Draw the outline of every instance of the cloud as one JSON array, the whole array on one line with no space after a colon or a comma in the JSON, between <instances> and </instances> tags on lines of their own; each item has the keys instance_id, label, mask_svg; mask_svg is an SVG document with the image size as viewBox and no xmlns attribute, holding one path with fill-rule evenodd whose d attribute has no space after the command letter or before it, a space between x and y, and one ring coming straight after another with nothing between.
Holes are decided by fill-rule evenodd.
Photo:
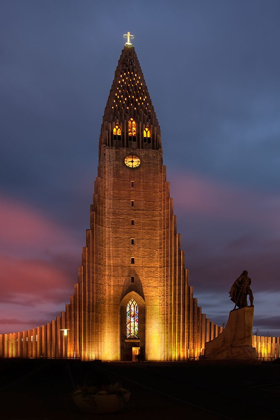
<instances>
[{"instance_id":1,"label":"cloud","mask_svg":"<svg viewBox=\"0 0 280 420\"><path fill-rule=\"evenodd\" d=\"M45 319L40 320L36 319L30 319L26 320L10 318L0 318L0 325L22 325L26 326L30 325L34 325L34 327L38 325L42 325L46 322Z\"/></svg>"},{"instance_id":2,"label":"cloud","mask_svg":"<svg viewBox=\"0 0 280 420\"><path fill-rule=\"evenodd\" d=\"M280 290L279 272L280 268L280 197L273 193L249 191L245 188L228 185L222 182L196 175L192 173L179 173L173 172L170 177L171 181L171 194L174 199L174 213L178 212L178 231L183 232L182 239L182 248L185 252L187 266L190 270L190 282L198 292L222 291L227 293L231 284L240 274L244 269L248 270L253 282L253 288L257 291Z\"/></svg>"},{"instance_id":3,"label":"cloud","mask_svg":"<svg viewBox=\"0 0 280 420\"><path fill-rule=\"evenodd\" d=\"M36 248L45 249L51 248L52 250L63 249L69 249L75 245L72 237L69 231L63 230L58 224L51 220L48 216L43 214L34 208L21 201L9 198L0 193L0 228L1 232L0 243L0 250L2 253L12 249L12 253L19 250L22 252L32 249L33 253Z\"/></svg>"},{"instance_id":4,"label":"cloud","mask_svg":"<svg viewBox=\"0 0 280 420\"><path fill-rule=\"evenodd\" d=\"M253 334L258 329L258 335L267 335L268 330L271 336L280 336L280 317L278 317L280 297L280 290L276 291L267 291L267 290L260 292L253 289L254 295L254 313ZM198 305L202 307L203 313L206 313L207 317L219 325L226 325L230 311L234 308L234 304L230 301L228 291L226 288L209 292L195 288L194 292L194 296L198 298Z\"/></svg>"},{"instance_id":5,"label":"cloud","mask_svg":"<svg viewBox=\"0 0 280 420\"><path fill-rule=\"evenodd\" d=\"M1 273L0 274L0 302L11 302L21 304L23 300L30 304L36 305L37 302L46 301L61 302L61 293L64 294L63 290L70 289L71 281L65 274L63 271L45 262L36 260L22 260L2 257L0 256ZM74 279L72 279L72 284L74 284Z\"/></svg>"},{"instance_id":6,"label":"cloud","mask_svg":"<svg viewBox=\"0 0 280 420\"><path fill-rule=\"evenodd\" d=\"M72 293L77 277L77 269L80 257L80 248L68 230L61 228L59 224L37 210L17 200L13 200L2 195L0 199L1 204L0 211L1 230L0 249L0 299L2 311L1 331L9 332L9 325L18 330L22 329L24 324L27 328L34 327L50 320L41 312L46 313L46 309L59 313L69 301L69 297ZM15 313L21 314L16 318ZM21 320L17 324L17 319Z\"/></svg>"},{"instance_id":7,"label":"cloud","mask_svg":"<svg viewBox=\"0 0 280 420\"><path fill-rule=\"evenodd\" d=\"M177 173L173 171L169 175L171 187L171 194L174 199L175 207L180 213L186 215L193 214L206 217L208 219L232 222L241 222L262 224L267 229L276 229L280 235L280 195L254 191L238 186L232 186L229 184L189 172L183 172Z\"/></svg>"}]
</instances>

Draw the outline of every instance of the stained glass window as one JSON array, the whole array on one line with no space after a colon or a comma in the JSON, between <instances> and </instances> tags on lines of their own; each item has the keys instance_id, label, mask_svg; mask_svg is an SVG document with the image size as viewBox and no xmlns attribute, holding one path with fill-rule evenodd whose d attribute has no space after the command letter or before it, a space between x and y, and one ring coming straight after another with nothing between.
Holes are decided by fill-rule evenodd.
<instances>
[{"instance_id":1,"label":"stained glass window","mask_svg":"<svg viewBox=\"0 0 280 420\"><path fill-rule=\"evenodd\" d=\"M127 338L138 338L138 306L135 300L131 299L128 303L126 309L126 332Z\"/></svg>"},{"instance_id":2,"label":"stained glass window","mask_svg":"<svg viewBox=\"0 0 280 420\"><path fill-rule=\"evenodd\" d=\"M131 118L128 123L128 135L134 137L136 136L136 122Z\"/></svg>"}]
</instances>

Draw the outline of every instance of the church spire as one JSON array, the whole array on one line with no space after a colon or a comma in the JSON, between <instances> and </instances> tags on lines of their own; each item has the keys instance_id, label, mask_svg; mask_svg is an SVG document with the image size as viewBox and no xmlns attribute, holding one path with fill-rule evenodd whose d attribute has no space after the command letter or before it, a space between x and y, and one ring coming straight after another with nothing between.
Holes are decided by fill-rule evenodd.
<instances>
[{"instance_id":1,"label":"church spire","mask_svg":"<svg viewBox=\"0 0 280 420\"><path fill-rule=\"evenodd\" d=\"M104 113L103 122L101 132L100 146L103 144L114 147L131 147L130 141L135 142L134 147L143 148L150 144L150 148L161 149L160 128L157 118L137 55L131 41L135 37L128 32L124 36L127 40L120 57Z\"/></svg>"}]
</instances>

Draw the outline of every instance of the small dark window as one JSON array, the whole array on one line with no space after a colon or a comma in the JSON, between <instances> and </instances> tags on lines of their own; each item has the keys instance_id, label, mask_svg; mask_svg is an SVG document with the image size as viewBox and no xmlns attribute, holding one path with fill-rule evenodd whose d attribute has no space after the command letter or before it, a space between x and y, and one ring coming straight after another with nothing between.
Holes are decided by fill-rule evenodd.
<instances>
[{"instance_id":1,"label":"small dark window","mask_svg":"<svg viewBox=\"0 0 280 420\"><path fill-rule=\"evenodd\" d=\"M131 264L134 264L135 262L135 261L134 257L131 257Z\"/></svg>"},{"instance_id":2,"label":"small dark window","mask_svg":"<svg viewBox=\"0 0 280 420\"><path fill-rule=\"evenodd\" d=\"M134 200L131 200L131 206L134 207Z\"/></svg>"},{"instance_id":3,"label":"small dark window","mask_svg":"<svg viewBox=\"0 0 280 420\"><path fill-rule=\"evenodd\" d=\"M131 277L131 282L134 282L134 276Z\"/></svg>"},{"instance_id":4,"label":"small dark window","mask_svg":"<svg viewBox=\"0 0 280 420\"><path fill-rule=\"evenodd\" d=\"M134 238L131 238L131 245L134 245L135 243Z\"/></svg>"},{"instance_id":5,"label":"small dark window","mask_svg":"<svg viewBox=\"0 0 280 420\"><path fill-rule=\"evenodd\" d=\"M131 225L134 225L135 224L133 218L131 221Z\"/></svg>"},{"instance_id":6,"label":"small dark window","mask_svg":"<svg viewBox=\"0 0 280 420\"><path fill-rule=\"evenodd\" d=\"M134 181L131 181L131 186L133 189L134 185Z\"/></svg>"}]
</instances>

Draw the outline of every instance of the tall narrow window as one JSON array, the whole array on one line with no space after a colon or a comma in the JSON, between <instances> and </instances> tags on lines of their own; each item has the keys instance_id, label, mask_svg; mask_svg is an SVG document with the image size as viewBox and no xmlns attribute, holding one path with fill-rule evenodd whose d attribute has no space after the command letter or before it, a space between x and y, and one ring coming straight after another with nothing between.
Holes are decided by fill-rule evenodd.
<instances>
[{"instance_id":1,"label":"tall narrow window","mask_svg":"<svg viewBox=\"0 0 280 420\"><path fill-rule=\"evenodd\" d=\"M139 328L138 321L138 317L139 313L138 306L135 300L131 299L128 303L126 309L126 334L127 338L138 338L138 326Z\"/></svg>"},{"instance_id":2,"label":"tall narrow window","mask_svg":"<svg viewBox=\"0 0 280 420\"><path fill-rule=\"evenodd\" d=\"M131 257L131 264L134 264L135 262L135 261L134 257Z\"/></svg>"},{"instance_id":3,"label":"tall narrow window","mask_svg":"<svg viewBox=\"0 0 280 420\"><path fill-rule=\"evenodd\" d=\"M128 123L128 132L129 140L137 141L136 140L136 122L132 119L134 118L131 118Z\"/></svg>"},{"instance_id":4,"label":"tall narrow window","mask_svg":"<svg viewBox=\"0 0 280 420\"><path fill-rule=\"evenodd\" d=\"M114 140L120 140L121 138L121 128L117 123L113 129L113 136Z\"/></svg>"},{"instance_id":5,"label":"tall narrow window","mask_svg":"<svg viewBox=\"0 0 280 420\"><path fill-rule=\"evenodd\" d=\"M134 188L134 181L131 181L131 188Z\"/></svg>"},{"instance_id":6,"label":"tall narrow window","mask_svg":"<svg viewBox=\"0 0 280 420\"><path fill-rule=\"evenodd\" d=\"M131 238L131 245L134 245L135 243L135 242L134 238Z\"/></svg>"},{"instance_id":7,"label":"tall narrow window","mask_svg":"<svg viewBox=\"0 0 280 420\"><path fill-rule=\"evenodd\" d=\"M151 137L151 132L149 128L147 127L143 130L143 134L144 140L145 142L145 139L150 139Z\"/></svg>"},{"instance_id":8,"label":"tall narrow window","mask_svg":"<svg viewBox=\"0 0 280 420\"><path fill-rule=\"evenodd\" d=\"M131 200L131 205L133 208L135 203L134 200Z\"/></svg>"},{"instance_id":9,"label":"tall narrow window","mask_svg":"<svg viewBox=\"0 0 280 420\"><path fill-rule=\"evenodd\" d=\"M135 224L133 218L131 221L131 225L135 226L133 225Z\"/></svg>"},{"instance_id":10,"label":"tall narrow window","mask_svg":"<svg viewBox=\"0 0 280 420\"><path fill-rule=\"evenodd\" d=\"M134 282L134 276L131 276L131 282Z\"/></svg>"}]
</instances>

